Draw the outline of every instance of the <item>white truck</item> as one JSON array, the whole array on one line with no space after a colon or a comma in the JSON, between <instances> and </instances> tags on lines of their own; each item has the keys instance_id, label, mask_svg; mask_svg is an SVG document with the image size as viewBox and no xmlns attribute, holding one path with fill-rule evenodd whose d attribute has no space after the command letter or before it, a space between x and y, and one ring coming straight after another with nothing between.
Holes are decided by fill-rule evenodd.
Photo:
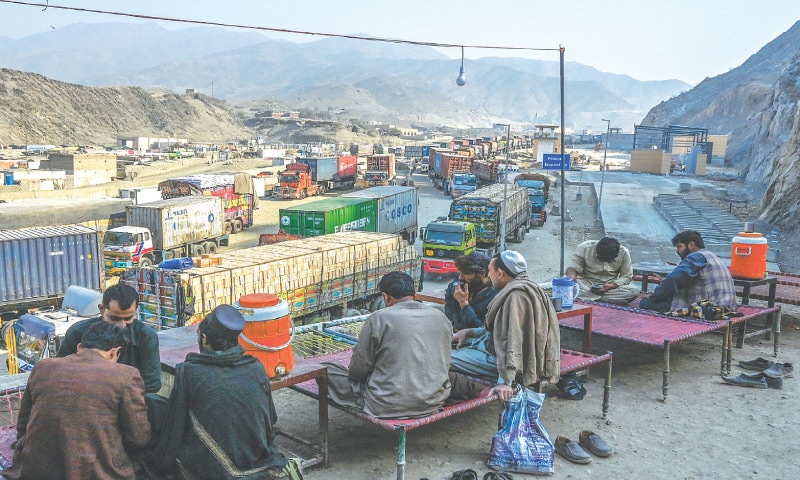
<instances>
[{"instance_id":1,"label":"white truck","mask_svg":"<svg viewBox=\"0 0 800 480\"><path fill-rule=\"evenodd\" d=\"M227 246L229 236L225 231L225 222L222 201L219 197L201 196L187 196L126 207L126 225L108 230L103 237L103 248L105 259L105 270L107 275L117 275L134 266L147 267L169 259L191 256L200 256L207 253L216 253L219 246Z\"/></svg>"}]
</instances>

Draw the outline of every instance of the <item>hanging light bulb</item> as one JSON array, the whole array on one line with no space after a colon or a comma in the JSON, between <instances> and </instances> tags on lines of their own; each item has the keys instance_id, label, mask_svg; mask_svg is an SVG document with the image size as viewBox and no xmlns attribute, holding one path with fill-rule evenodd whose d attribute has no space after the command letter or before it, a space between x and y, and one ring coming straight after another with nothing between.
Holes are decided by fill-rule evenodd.
<instances>
[{"instance_id":1,"label":"hanging light bulb","mask_svg":"<svg viewBox=\"0 0 800 480\"><path fill-rule=\"evenodd\" d=\"M465 71L464 66L464 49L462 45L462 55L460 71L459 75L456 80L456 84L459 86L464 86L466 83Z\"/></svg>"}]
</instances>

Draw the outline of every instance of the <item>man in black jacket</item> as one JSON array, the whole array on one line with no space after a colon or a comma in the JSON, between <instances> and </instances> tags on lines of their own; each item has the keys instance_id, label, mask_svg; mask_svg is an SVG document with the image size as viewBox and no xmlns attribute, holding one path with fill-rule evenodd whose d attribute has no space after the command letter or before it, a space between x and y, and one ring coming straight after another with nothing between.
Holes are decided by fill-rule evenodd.
<instances>
[{"instance_id":1,"label":"man in black jacket","mask_svg":"<svg viewBox=\"0 0 800 480\"><path fill-rule=\"evenodd\" d=\"M131 285L117 284L106 289L103 295L102 302L99 306L101 316L77 322L69 328L57 353L57 357L64 357L75 353L85 331L92 325L102 321L117 325L125 329L130 341L130 346L123 350L118 362L138 369L144 382L145 393L154 393L159 391L161 387L161 371L158 338L153 328L147 325L137 318L137 313L139 298L137 291Z\"/></svg>"}]
</instances>

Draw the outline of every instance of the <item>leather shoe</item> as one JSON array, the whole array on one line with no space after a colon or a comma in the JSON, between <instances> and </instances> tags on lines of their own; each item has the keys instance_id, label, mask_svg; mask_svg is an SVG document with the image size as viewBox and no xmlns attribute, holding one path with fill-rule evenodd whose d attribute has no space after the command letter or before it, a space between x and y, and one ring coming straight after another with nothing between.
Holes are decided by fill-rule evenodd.
<instances>
[{"instance_id":1,"label":"leather shoe","mask_svg":"<svg viewBox=\"0 0 800 480\"><path fill-rule=\"evenodd\" d=\"M792 363L776 363L767 369L762 372L766 377L773 378L790 378L794 376Z\"/></svg>"},{"instance_id":2,"label":"leather shoe","mask_svg":"<svg viewBox=\"0 0 800 480\"><path fill-rule=\"evenodd\" d=\"M736 377L722 377L722 381L731 384L745 387L762 388L768 388L766 380L763 375L758 374L758 378L754 378L745 374L741 374Z\"/></svg>"},{"instance_id":3,"label":"leather shoe","mask_svg":"<svg viewBox=\"0 0 800 480\"><path fill-rule=\"evenodd\" d=\"M604 441L600 436L593 432L588 430L584 430L579 435L579 444L590 451L590 452L599 457L607 457L613 454L613 448Z\"/></svg>"},{"instance_id":4,"label":"leather shoe","mask_svg":"<svg viewBox=\"0 0 800 480\"><path fill-rule=\"evenodd\" d=\"M558 436L555 441L555 451L573 463L584 464L592 463L592 457L585 452L578 443L563 436Z\"/></svg>"},{"instance_id":5,"label":"leather shoe","mask_svg":"<svg viewBox=\"0 0 800 480\"><path fill-rule=\"evenodd\" d=\"M742 377L750 378L756 381L760 378L765 378L768 388L782 389L783 385L783 379L779 377L775 378L765 376L763 372L758 373L750 374L741 373Z\"/></svg>"},{"instance_id":6,"label":"leather shoe","mask_svg":"<svg viewBox=\"0 0 800 480\"><path fill-rule=\"evenodd\" d=\"M745 369L759 371L763 371L773 366L775 362L759 357L755 359L748 361L739 361L739 366Z\"/></svg>"}]
</instances>

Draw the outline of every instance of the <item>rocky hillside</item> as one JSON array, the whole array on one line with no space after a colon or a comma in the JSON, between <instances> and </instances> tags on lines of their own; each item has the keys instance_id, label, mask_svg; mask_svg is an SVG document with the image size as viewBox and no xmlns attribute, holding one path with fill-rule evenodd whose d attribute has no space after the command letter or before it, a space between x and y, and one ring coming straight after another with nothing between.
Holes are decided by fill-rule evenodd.
<instances>
[{"instance_id":1,"label":"rocky hillside","mask_svg":"<svg viewBox=\"0 0 800 480\"><path fill-rule=\"evenodd\" d=\"M35 74L0 68L0 144L52 144L83 145L87 144L114 145L119 136L166 136L213 142L222 142L234 138L250 138L254 133L231 115L225 103L202 94L176 94L162 90L148 91L138 87L95 88L60 82Z\"/></svg>"}]
</instances>

